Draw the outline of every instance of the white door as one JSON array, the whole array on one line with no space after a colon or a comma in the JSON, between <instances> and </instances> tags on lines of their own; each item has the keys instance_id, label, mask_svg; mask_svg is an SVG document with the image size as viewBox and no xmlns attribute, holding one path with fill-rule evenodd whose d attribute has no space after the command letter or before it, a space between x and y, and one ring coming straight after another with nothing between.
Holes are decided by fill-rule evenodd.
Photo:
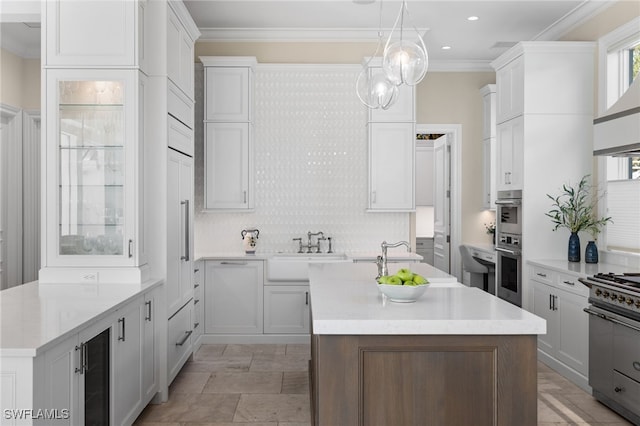
<instances>
[{"instance_id":1,"label":"white door","mask_svg":"<svg viewBox=\"0 0 640 426\"><path fill-rule=\"evenodd\" d=\"M434 196L434 266L439 269L446 272L450 273L450 162L450 150L448 140L448 136L446 134L434 141L434 188L433 192Z\"/></svg>"}]
</instances>

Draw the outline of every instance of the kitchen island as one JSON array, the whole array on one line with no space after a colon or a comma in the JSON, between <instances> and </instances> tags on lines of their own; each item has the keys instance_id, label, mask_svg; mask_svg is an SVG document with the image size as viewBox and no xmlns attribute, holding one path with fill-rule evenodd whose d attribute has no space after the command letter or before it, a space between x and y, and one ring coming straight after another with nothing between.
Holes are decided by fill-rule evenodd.
<instances>
[{"instance_id":1,"label":"kitchen island","mask_svg":"<svg viewBox=\"0 0 640 426\"><path fill-rule=\"evenodd\" d=\"M374 270L368 264L318 264L309 267L312 321L311 378L312 419L314 425L514 425L537 425L537 335L546 333L546 321L476 288L469 288L458 283L434 282L421 298L413 303L395 303L383 298L376 287ZM393 264L390 274L403 266L423 275L428 264Z\"/></svg>"}]
</instances>

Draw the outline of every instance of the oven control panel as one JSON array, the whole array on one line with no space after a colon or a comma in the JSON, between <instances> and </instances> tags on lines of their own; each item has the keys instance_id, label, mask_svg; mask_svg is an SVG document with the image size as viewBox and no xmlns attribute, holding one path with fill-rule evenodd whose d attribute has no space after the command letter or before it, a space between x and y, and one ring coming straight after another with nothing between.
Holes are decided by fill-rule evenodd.
<instances>
[{"instance_id":1,"label":"oven control panel","mask_svg":"<svg viewBox=\"0 0 640 426\"><path fill-rule=\"evenodd\" d=\"M504 245L514 247L521 247L521 235L517 234L503 233L499 233L498 238L498 242L500 245Z\"/></svg>"},{"instance_id":2,"label":"oven control panel","mask_svg":"<svg viewBox=\"0 0 640 426\"><path fill-rule=\"evenodd\" d=\"M607 286L593 286L591 292L591 298L610 305L616 305L623 309L635 312L640 313L640 294L625 290Z\"/></svg>"}]
</instances>

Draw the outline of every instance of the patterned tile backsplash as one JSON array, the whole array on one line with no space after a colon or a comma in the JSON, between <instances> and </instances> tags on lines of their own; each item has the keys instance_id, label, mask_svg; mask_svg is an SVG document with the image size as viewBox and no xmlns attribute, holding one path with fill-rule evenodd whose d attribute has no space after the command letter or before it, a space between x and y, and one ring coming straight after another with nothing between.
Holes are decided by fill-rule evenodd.
<instances>
[{"instance_id":1,"label":"patterned tile backsplash","mask_svg":"<svg viewBox=\"0 0 640 426\"><path fill-rule=\"evenodd\" d=\"M369 252L378 250L382 241L408 240L410 215L406 213L366 213L368 184L367 111L355 95L354 84L360 68L356 66L334 65L259 65L255 72L254 113L254 171L255 209L250 212L203 212L204 176L203 152L203 85L202 67L196 67L196 186L195 253L233 252L242 251L241 229L258 228L260 232L257 250L263 253L297 251L297 243L291 240L301 236L305 242L307 231L321 231L333 240L333 250L339 252Z\"/></svg>"}]
</instances>

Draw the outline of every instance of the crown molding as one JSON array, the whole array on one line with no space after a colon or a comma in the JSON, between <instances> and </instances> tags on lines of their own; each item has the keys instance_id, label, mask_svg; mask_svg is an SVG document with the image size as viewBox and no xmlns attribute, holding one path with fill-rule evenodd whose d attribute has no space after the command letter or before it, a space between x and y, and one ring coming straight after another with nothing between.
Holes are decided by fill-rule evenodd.
<instances>
[{"instance_id":1,"label":"crown molding","mask_svg":"<svg viewBox=\"0 0 640 426\"><path fill-rule=\"evenodd\" d=\"M200 28L201 36L198 41L248 41L273 42L277 41L296 42L329 42L333 41L348 42L367 42L374 43L378 38L379 29L375 28L332 28ZM391 32L391 28L382 29L385 39ZM422 35L428 31L428 28L417 28L418 32Z\"/></svg>"},{"instance_id":2,"label":"crown molding","mask_svg":"<svg viewBox=\"0 0 640 426\"><path fill-rule=\"evenodd\" d=\"M583 2L567 13L562 17L530 40L535 41L553 41L558 40L563 36L613 5L616 1L601 1L583 0Z\"/></svg>"}]
</instances>

